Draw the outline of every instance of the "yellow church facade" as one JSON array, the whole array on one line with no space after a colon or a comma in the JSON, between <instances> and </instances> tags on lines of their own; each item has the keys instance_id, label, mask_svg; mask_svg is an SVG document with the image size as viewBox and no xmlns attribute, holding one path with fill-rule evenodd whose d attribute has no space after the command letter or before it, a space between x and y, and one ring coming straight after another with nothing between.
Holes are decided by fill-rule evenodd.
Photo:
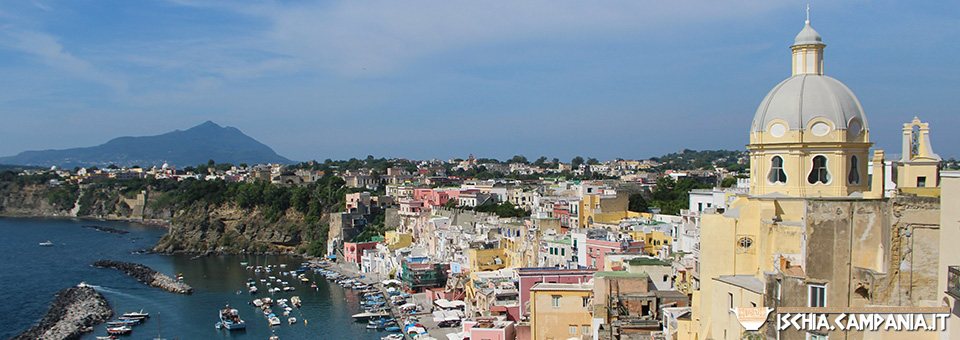
<instances>
[{"instance_id":1,"label":"yellow church facade","mask_svg":"<svg viewBox=\"0 0 960 340\"><path fill-rule=\"evenodd\" d=\"M761 102L751 125L749 150L751 188L748 195L739 196L723 213L701 215L700 239L710 241L700 243L700 290L693 293L693 306L689 333L676 333L675 338L688 339L832 339L939 338L937 332L880 333L834 330L778 330L774 325L775 312L768 317L766 325L758 331L746 331L738 321L735 307L858 307L873 306L936 307L940 236L940 204L938 192L940 158L930 148L928 126L917 119L904 125L904 156L889 163L880 149L870 154L869 125L859 101L850 89L836 79L823 75L825 45L808 20L791 47L793 75L773 88ZM899 190L893 195L885 195L884 180L888 170ZM915 195L919 187L925 194Z\"/></svg>"}]
</instances>

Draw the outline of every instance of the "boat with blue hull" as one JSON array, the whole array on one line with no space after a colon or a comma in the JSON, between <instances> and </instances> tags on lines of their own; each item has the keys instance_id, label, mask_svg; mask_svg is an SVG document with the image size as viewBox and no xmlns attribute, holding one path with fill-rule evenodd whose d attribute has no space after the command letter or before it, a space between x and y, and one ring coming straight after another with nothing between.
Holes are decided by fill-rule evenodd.
<instances>
[{"instance_id":1,"label":"boat with blue hull","mask_svg":"<svg viewBox=\"0 0 960 340\"><path fill-rule=\"evenodd\" d=\"M245 322L240 318L237 309L225 308L220 311L220 322L219 326L228 330L240 330L245 329Z\"/></svg>"}]
</instances>

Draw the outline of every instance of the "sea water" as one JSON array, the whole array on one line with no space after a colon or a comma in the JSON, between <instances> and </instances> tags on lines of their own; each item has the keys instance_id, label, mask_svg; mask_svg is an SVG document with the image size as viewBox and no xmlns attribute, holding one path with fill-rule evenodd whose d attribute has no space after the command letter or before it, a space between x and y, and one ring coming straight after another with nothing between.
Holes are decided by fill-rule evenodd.
<instances>
[{"instance_id":1,"label":"sea water","mask_svg":"<svg viewBox=\"0 0 960 340\"><path fill-rule=\"evenodd\" d=\"M284 339L378 339L387 332L366 329L365 323L353 322L351 315L360 312L358 293L326 281L322 275L307 271L306 276L319 287L312 290L309 283L303 284L294 276L279 274L279 268L269 273L247 270L241 261L253 265L272 265L287 264L286 271L298 270L303 259L287 256L241 255L194 257L190 255L159 255L134 253L153 247L166 230L160 227L121 222L89 220L0 218L0 324L0 339L10 338L34 325L46 314L56 292L83 282L93 285L105 296L116 314L142 310L152 316L142 324L135 326L127 339L153 339L159 331L164 339L267 339L272 333ZM90 267L98 259L105 259L140 263L172 277L182 273L185 282L196 290L192 295L173 294L141 283L118 270ZM291 326L278 307L274 308L283 325L270 327L262 312L250 304L253 299L269 296L274 299L289 298L295 295L302 299L302 308L293 310L290 316L297 317L297 323ZM238 310L247 327L242 331L217 330L218 311L228 305ZM269 275L275 276L295 287L295 291L270 294L259 280ZM99 335L106 335L105 325L101 324L81 339L93 339ZM245 284L250 277L257 281L260 292L254 295L249 294ZM130 234L117 234L81 227L93 225L126 231ZM55 246L43 247L38 244L50 240Z\"/></svg>"}]
</instances>

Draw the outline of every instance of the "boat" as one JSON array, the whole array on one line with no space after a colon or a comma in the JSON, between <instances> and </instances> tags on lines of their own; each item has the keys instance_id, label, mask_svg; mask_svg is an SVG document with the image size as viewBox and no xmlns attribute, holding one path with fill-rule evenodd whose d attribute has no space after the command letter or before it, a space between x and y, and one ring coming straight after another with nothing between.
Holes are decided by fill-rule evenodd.
<instances>
[{"instance_id":1,"label":"boat","mask_svg":"<svg viewBox=\"0 0 960 340\"><path fill-rule=\"evenodd\" d=\"M49 240L45 242L41 242L40 241L39 246L52 246L55 244L50 241Z\"/></svg>"},{"instance_id":2,"label":"boat","mask_svg":"<svg viewBox=\"0 0 960 340\"><path fill-rule=\"evenodd\" d=\"M280 320L276 315L272 314L268 317L269 324L272 326L277 326L281 324Z\"/></svg>"},{"instance_id":3,"label":"boat","mask_svg":"<svg viewBox=\"0 0 960 340\"><path fill-rule=\"evenodd\" d=\"M401 340L403 339L403 335L399 334L389 334L389 335L382 337L381 336L381 340Z\"/></svg>"},{"instance_id":4,"label":"boat","mask_svg":"<svg viewBox=\"0 0 960 340\"><path fill-rule=\"evenodd\" d=\"M117 327L109 327L106 329L108 334L113 335L118 335L127 334L131 332L133 330L129 327L125 326L119 326Z\"/></svg>"},{"instance_id":5,"label":"boat","mask_svg":"<svg viewBox=\"0 0 960 340\"><path fill-rule=\"evenodd\" d=\"M128 318L149 318L149 313L143 313L143 309L137 312L133 312L125 313L121 316Z\"/></svg>"},{"instance_id":6,"label":"boat","mask_svg":"<svg viewBox=\"0 0 960 340\"><path fill-rule=\"evenodd\" d=\"M245 322L239 318L238 310L229 308L225 308L220 311L220 320L222 327L228 330L238 330L245 329Z\"/></svg>"},{"instance_id":7,"label":"boat","mask_svg":"<svg viewBox=\"0 0 960 340\"><path fill-rule=\"evenodd\" d=\"M362 312L364 313L360 313L352 315L351 317L358 321L363 320L365 320L373 318L384 318L390 316L386 313L382 313Z\"/></svg>"},{"instance_id":8,"label":"boat","mask_svg":"<svg viewBox=\"0 0 960 340\"><path fill-rule=\"evenodd\" d=\"M277 335L273 335L267 340L279 340L279 337Z\"/></svg>"},{"instance_id":9,"label":"boat","mask_svg":"<svg viewBox=\"0 0 960 340\"><path fill-rule=\"evenodd\" d=\"M158 336L152 340L166 340L161 337L161 325L159 315L159 311L158 314Z\"/></svg>"},{"instance_id":10,"label":"boat","mask_svg":"<svg viewBox=\"0 0 960 340\"><path fill-rule=\"evenodd\" d=\"M298 308L301 307L301 298L300 300L299 296L294 296L292 297L291 297L290 301L293 306Z\"/></svg>"},{"instance_id":11,"label":"boat","mask_svg":"<svg viewBox=\"0 0 960 340\"><path fill-rule=\"evenodd\" d=\"M116 337L111 335L107 336L96 336L95 338L98 340L109 340L116 339Z\"/></svg>"},{"instance_id":12,"label":"boat","mask_svg":"<svg viewBox=\"0 0 960 340\"><path fill-rule=\"evenodd\" d=\"M288 318L288 323L291 324L291 325L296 323L296 319L295 317L292 317Z\"/></svg>"}]
</instances>

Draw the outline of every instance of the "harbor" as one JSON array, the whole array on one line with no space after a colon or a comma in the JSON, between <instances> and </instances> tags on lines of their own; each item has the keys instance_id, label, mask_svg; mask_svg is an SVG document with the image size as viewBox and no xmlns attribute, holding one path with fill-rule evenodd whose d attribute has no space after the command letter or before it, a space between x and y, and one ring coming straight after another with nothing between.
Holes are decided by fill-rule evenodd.
<instances>
[{"instance_id":1,"label":"harbor","mask_svg":"<svg viewBox=\"0 0 960 340\"><path fill-rule=\"evenodd\" d=\"M352 315L363 312L359 305L363 298L358 291L340 286L312 270L303 273L309 282L279 273L280 265L285 265L286 272L298 270L306 260L301 257L281 255L229 255L207 256L194 259L191 255L163 255L138 253L146 244L158 239L165 231L157 227L120 222L97 222L101 226L131 232L127 234L118 234L83 228L90 221L0 218L0 231L8 236L0 240L0 246L9 251L0 254L0 283L7 287L2 296L11 305L20 307L0 315L0 338L10 338L38 324L50 307L56 293L84 281L105 297L115 316L106 321L117 321L125 313L142 311L151 315L131 328L130 335L117 338L154 338L162 331L162 339L249 339L264 340L274 336L281 339L328 338L379 339L391 333L381 330L366 329L367 324L353 321ZM171 277L179 276L195 290L192 295L176 294L145 285L121 271L96 268L89 265L100 258L142 264ZM299 298L301 307L290 312L297 319L294 325L275 308L275 313L282 323L274 327L251 302L259 298L287 299L292 305L294 296ZM247 283L252 277L268 279L270 274L287 282L292 290L269 293L262 282L259 291L251 296ZM229 305L245 323L245 329L230 331L216 328L222 310ZM91 340L109 336L106 322L92 326L92 331L83 333L80 340ZM246 269L247 265L275 265L269 274ZM57 245L51 247L37 246L48 239Z\"/></svg>"}]
</instances>

